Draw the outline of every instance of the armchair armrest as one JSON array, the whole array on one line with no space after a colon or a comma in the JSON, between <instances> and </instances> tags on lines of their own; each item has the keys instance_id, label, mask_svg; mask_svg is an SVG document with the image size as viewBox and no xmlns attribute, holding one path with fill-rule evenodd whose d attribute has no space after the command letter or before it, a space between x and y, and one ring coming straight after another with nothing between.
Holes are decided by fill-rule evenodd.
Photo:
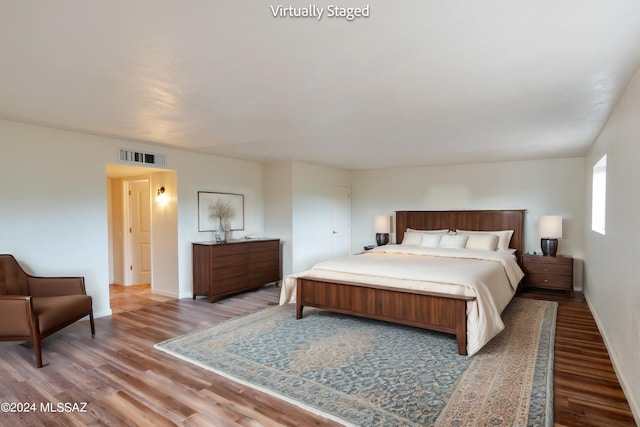
<instances>
[{"instance_id":1,"label":"armchair armrest","mask_svg":"<svg viewBox=\"0 0 640 427\"><path fill-rule=\"evenodd\" d=\"M23 338L30 337L32 333L32 327L34 320L31 298L30 296L2 295L0 298L0 338L12 338L10 337Z\"/></svg>"},{"instance_id":2,"label":"armchair armrest","mask_svg":"<svg viewBox=\"0 0 640 427\"><path fill-rule=\"evenodd\" d=\"M61 296L66 295L86 294L84 283L84 277L44 277L28 276L28 283L30 294L35 297Z\"/></svg>"}]
</instances>

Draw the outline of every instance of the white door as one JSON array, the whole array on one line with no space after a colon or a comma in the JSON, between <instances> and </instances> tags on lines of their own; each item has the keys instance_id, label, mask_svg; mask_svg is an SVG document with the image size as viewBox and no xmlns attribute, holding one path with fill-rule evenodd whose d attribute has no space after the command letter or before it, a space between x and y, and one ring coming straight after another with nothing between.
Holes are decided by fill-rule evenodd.
<instances>
[{"instance_id":1,"label":"white door","mask_svg":"<svg viewBox=\"0 0 640 427\"><path fill-rule=\"evenodd\" d=\"M128 207L127 211L128 217L126 222L127 226L127 245L125 267L125 277L127 277L124 285L139 284L150 284L151 280L151 248L150 205L149 180L133 180L127 182L128 189L127 193Z\"/></svg>"},{"instance_id":2,"label":"white door","mask_svg":"<svg viewBox=\"0 0 640 427\"><path fill-rule=\"evenodd\" d=\"M349 187L333 185L331 189L331 256L336 257L345 256L350 254L350 249L351 243L350 238L351 234L350 223L350 196Z\"/></svg>"}]
</instances>

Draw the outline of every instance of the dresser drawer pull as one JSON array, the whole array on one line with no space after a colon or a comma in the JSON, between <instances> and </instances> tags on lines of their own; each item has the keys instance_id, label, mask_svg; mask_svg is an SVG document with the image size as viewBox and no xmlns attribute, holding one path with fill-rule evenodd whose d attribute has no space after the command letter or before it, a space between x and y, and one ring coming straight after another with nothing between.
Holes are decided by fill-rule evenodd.
<instances>
[{"instance_id":1,"label":"dresser drawer pull","mask_svg":"<svg viewBox=\"0 0 640 427\"><path fill-rule=\"evenodd\" d=\"M548 279L544 279L544 282L547 283L550 281Z\"/></svg>"}]
</instances>

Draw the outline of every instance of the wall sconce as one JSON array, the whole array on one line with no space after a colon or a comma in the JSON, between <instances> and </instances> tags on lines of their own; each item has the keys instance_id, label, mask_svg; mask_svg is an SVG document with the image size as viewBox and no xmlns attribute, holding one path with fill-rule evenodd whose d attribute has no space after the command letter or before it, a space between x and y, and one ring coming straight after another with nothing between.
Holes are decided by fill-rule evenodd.
<instances>
[{"instance_id":1,"label":"wall sconce","mask_svg":"<svg viewBox=\"0 0 640 427\"><path fill-rule=\"evenodd\" d=\"M558 238L562 238L562 216L554 215L547 216L541 216L539 220L538 233L541 238L541 248L544 256L556 256L558 245Z\"/></svg>"},{"instance_id":2,"label":"wall sconce","mask_svg":"<svg viewBox=\"0 0 640 427\"><path fill-rule=\"evenodd\" d=\"M164 186L160 186L162 187L158 188L156 196L156 200L159 204L163 205L167 202L168 198L166 193L165 192L165 188Z\"/></svg>"},{"instance_id":3,"label":"wall sconce","mask_svg":"<svg viewBox=\"0 0 640 427\"><path fill-rule=\"evenodd\" d=\"M374 217L374 230L376 233L376 241L379 246L385 245L389 243L390 223L390 216L384 215L379 215Z\"/></svg>"}]
</instances>

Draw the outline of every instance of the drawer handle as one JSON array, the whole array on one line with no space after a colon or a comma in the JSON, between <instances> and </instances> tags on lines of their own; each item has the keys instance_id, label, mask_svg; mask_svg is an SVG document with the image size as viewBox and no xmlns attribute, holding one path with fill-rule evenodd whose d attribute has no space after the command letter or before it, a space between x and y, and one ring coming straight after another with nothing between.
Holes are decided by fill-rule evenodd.
<instances>
[{"instance_id":1,"label":"drawer handle","mask_svg":"<svg viewBox=\"0 0 640 427\"><path fill-rule=\"evenodd\" d=\"M548 268L545 268L544 271L547 272L549 271Z\"/></svg>"},{"instance_id":2,"label":"drawer handle","mask_svg":"<svg viewBox=\"0 0 640 427\"><path fill-rule=\"evenodd\" d=\"M544 282L547 283L550 281L548 279L544 279Z\"/></svg>"}]
</instances>

